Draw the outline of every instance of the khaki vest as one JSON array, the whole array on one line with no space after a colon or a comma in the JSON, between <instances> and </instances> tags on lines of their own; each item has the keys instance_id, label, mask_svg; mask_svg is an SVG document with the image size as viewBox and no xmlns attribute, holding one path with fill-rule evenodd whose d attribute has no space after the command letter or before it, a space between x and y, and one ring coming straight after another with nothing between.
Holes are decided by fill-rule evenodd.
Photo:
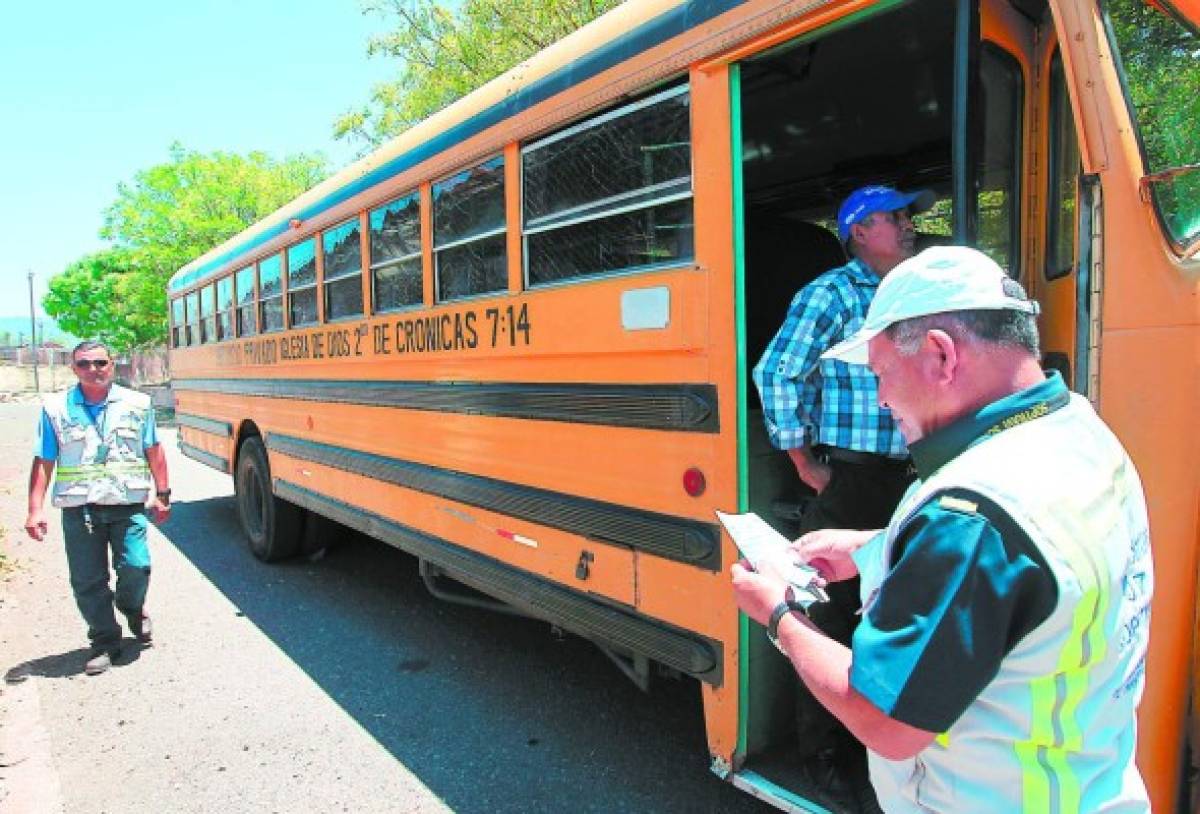
<instances>
[{"instance_id":1,"label":"khaki vest","mask_svg":"<svg viewBox=\"0 0 1200 814\"><path fill-rule=\"evenodd\" d=\"M999 673L947 732L911 760L892 761L870 754L871 776L886 812L1148 812L1149 802L1135 763L1136 741L1135 711L1143 690L1153 578L1146 504L1140 480L1129 457L1086 400L1073 394L1068 406L982 440L908 492L874 552L865 549L862 590L865 603L874 596L890 565L892 545L918 508L940 490L961 486L992 499L1024 529L1047 561L1058 587L1058 601L1049 618L1020 641L1001 663Z\"/></svg>"},{"instance_id":2,"label":"khaki vest","mask_svg":"<svg viewBox=\"0 0 1200 814\"><path fill-rule=\"evenodd\" d=\"M54 428L59 451L52 500L56 507L74 507L89 503L107 505L144 504L149 496L152 482L142 443L145 422L151 419L150 397L113 384L109 393L106 406L94 422L84 409L82 393L77 386L46 399L45 410ZM108 447L104 460L99 460L102 447Z\"/></svg>"}]
</instances>

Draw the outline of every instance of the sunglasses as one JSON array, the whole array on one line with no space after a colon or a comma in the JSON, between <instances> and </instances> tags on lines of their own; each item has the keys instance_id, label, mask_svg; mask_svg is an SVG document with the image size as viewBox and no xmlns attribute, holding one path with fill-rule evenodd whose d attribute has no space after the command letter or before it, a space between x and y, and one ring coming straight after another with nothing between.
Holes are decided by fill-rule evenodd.
<instances>
[{"instance_id":1,"label":"sunglasses","mask_svg":"<svg viewBox=\"0 0 1200 814\"><path fill-rule=\"evenodd\" d=\"M98 370L102 370L110 364L110 360L99 359L95 360L82 359L74 361L74 366L81 370L85 370L90 367Z\"/></svg>"}]
</instances>

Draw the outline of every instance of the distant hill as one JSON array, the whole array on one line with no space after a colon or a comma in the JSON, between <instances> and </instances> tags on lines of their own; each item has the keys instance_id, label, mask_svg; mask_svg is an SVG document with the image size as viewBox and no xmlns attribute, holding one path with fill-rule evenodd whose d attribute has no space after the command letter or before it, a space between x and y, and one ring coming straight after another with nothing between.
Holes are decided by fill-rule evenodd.
<instances>
[{"instance_id":1,"label":"distant hill","mask_svg":"<svg viewBox=\"0 0 1200 814\"><path fill-rule=\"evenodd\" d=\"M22 341L28 342L31 327L29 316L8 316L0 318L0 346L16 345ZM69 347L81 340L60 329L55 321L48 317L43 317L38 320L38 329L44 341L56 341Z\"/></svg>"}]
</instances>

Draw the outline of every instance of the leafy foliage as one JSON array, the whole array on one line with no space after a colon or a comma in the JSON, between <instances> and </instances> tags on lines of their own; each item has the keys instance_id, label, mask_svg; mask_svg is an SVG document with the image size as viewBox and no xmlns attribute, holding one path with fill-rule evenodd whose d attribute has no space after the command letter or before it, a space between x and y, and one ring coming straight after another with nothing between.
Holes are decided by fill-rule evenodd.
<instances>
[{"instance_id":1,"label":"leafy foliage","mask_svg":"<svg viewBox=\"0 0 1200 814\"><path fill-rule=\"evenodd\" d=\"M90 255L76 261L63 272L50 280L43 306L62 328L77 336L95 338L112 346L117 353L161 339L161 329L156 323L153 310L143 313L133 305L141 302L141 297L131 296L136 276L134 258L129 251L114 249Z\"/></svg>"},{"instance_id":2,"label":"leafy foliage","mask_svg":"<svg viewBox=\"0 0 1200 814\"><path fill-rule=\"evenodd\" d=\"M132 182L119 184L117 200L105 211L101 236L114 242L115 248L82 258L51 280L43 307L65 330L82 337L99 337L110 343L116 352L166 341L167 326L166 285L171 275L182 266L287 203L320 181L328 173L324 157L303 154L276 161L260 151L243 156L221 152L205 154L187 150L177 143L170 146L170 161L136 173Z\"/></svg>"},{"instance_id":3,"label":"leafy foliage","mask_svg":"<svg viewBox=\"0 0 1200 814\"><path fill-rule=\"evenodd\" d=\"M1200 57L1200 38L1168 13L1140 0L1109 0L1105 3L1124 70L1127 90L1134 108L1151 173L1200 162ZM1200 237L1200 172L1194 171L1155 184L1155 194L1174 235L1183 242Z\"/></svg>"},{"instance_id":4,"label":"leafy foliage","mask_svg":"<svg viewBox=\"0 0 1200 814\"><path fill-rule=\"evenodd\" d=\"M188 151L177 143L170 146L171 161L136 173L133 182L118 184L118 198L105 212L101 236L135 252L144 266L168 274L282 206L323 179L327 173L326 161L320 156L298 155L278 162L260 151L242 155L219 152L204 154Z\"/></svg>"},{"instance_id":5,"label":"leafy foliage","mask_svg":"<svg viewBox=\"0 0 1200 814\"><path fill-rule=\"evenodd\" d=\"M370 39L368 54L397 58L400 62L398 79L376 86L367 105L342 116L334 125L337 138L353 138L369 148L380 145L619 4L618 0L466 0L452 9L433 0L367 0L364 10L398 22L393 30Z\"/></svg>"}]
</instances>

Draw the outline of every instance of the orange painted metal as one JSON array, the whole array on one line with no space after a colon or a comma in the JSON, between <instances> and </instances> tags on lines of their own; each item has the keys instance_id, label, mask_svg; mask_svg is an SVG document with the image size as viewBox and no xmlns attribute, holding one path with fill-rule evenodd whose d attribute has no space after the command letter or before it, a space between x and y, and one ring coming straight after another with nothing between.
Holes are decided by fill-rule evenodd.
<instances>
[{"instance_id":1,"label":"orange painted metal","mask_svg":"<svg viewBox=\"0 0 1200 814\"><path fill-rule=\"evenodd\" d=\"M521 160L520 145L515 142L507 145L504 150L504 165L506 222L513 225L506 232L506 249L508 276L508 288L511 293L518 294L524 287L521 227L523 221L522 210Z\"/></svg>"}]
</instances>

